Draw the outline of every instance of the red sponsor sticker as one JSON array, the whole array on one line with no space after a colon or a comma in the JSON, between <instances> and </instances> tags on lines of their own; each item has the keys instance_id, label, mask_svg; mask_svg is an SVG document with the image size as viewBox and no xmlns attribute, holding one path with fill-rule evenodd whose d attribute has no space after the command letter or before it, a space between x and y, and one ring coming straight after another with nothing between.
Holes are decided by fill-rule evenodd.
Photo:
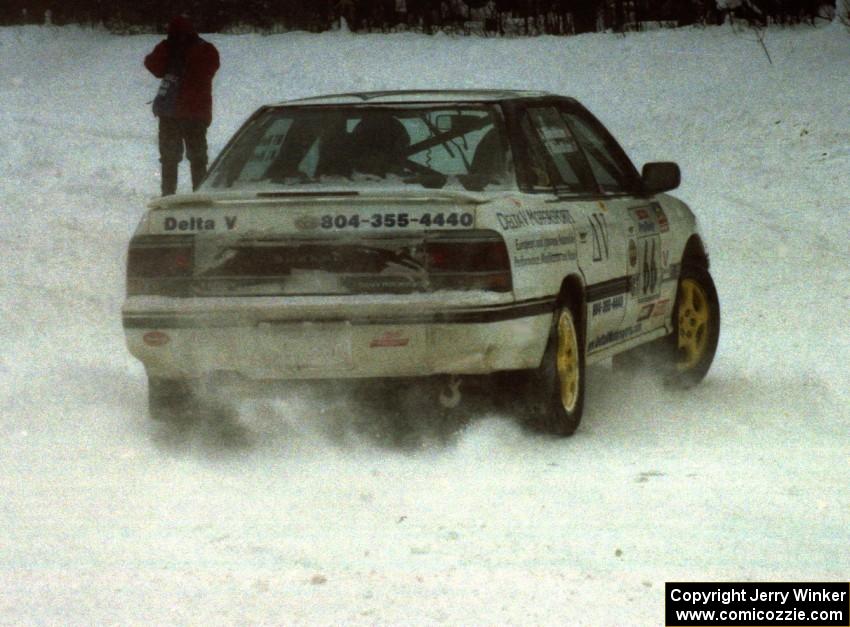
<instances>
[{"instance_id":1,"label":"red sponsor sticker","mask_svg":"<svg viewBox=\"0 0 850 627\"><path fill-rule=\"evenodd\" d=\"M170 341L170 337L166 333L159 331L151 331L144 334L143 339L144 343L149 346L156 347L164 346L166 344Z\"/></svg>"},{"instance_id":2,"label":"red sponsor sticker","mask_svg":"<svg viewBox=\"0 0 850 627\"><path fill-rule=\"evenodd\" d=\"M656 301L652 314L653 317L664 315L668 312L669 303L670 303L669 299Z\"/></svg>"},{"instance_id":3,"label":"red sponsor sticker","mask_svg":"<svg viewBox=\"0 0 850 627\"><path fill-rule=\"evenodd\" d=\"M402 332L398 331L386 331L386 332L370 341L370 348L399 347L407 346L409 342L409 338L403 336Z\"/></svg>"}]
</instances>

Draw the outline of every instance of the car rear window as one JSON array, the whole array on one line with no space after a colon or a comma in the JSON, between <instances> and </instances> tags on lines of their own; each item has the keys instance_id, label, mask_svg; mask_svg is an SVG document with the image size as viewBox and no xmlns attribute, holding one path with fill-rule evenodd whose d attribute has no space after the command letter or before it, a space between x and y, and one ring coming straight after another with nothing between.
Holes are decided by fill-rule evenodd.
<instances>
[{"instance_id":1,"label":"car rear window","mask_svg":"<svg viewBox=\"0 0 850 627\"><path fill-rule=\"evenodd\" d=\"M332 185L336 187L361 187L395 185L409 185L435 188L458 187L470 190L514 188L515 180L509 146L504 134L501 110L496 105L393 106L287 107L267 110L256 117L244 128L222 155L207 180L205 187L216 189L238 188L297 187L316 185Z\"/></svg>"}]
</instances>

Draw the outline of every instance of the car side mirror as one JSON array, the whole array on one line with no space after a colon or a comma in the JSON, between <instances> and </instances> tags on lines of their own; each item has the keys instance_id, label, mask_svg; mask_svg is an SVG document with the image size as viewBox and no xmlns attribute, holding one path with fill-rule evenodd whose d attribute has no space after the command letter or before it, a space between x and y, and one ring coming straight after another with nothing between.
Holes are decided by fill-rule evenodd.
<instances>
[{"instance_id":1,"label":"car side mirror","mask_svg":"<svg viewBox=\"0 0 850 627\"><path fill-rule=\"evenodd\" d=\"M642 180L645 191L652 194L659 193L675 189L681 184L681 174L679 166L674 162L651 162L645 164L642 169Z\"/></svg>"}]
</instances>

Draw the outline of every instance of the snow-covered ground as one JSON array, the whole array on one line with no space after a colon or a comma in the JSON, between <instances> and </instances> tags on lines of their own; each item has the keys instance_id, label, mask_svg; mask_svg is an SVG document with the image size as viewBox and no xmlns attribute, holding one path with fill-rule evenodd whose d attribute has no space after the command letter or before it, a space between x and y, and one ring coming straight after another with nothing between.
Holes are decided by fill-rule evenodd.
<instances>
[{"instance_id":1,"label":"snow-covered ground","mask_svg":"<svg viewBox=\"0 0 850 627\"><path fill-rule=\"evenodd\" d=\"M846 317L850 308L850 32L840 27L767 31L771 66L753 35L723 27L634 34L504 40L412 35L212 35L224 62L215 83L216 117L208 137L214 154L252 109L265 102L331 92L385 88L498 87L543 89L576 96L605 121L637 161L677 159L685 175L679 195L696 209L708 238L725 320L717 360L704 385L684 394L661 389L648 377L620 375L606 366L591 368L585 421L576 437L560 441L526 433L505 409L479 398L466 409L470 419L452 425L418 418L415 401L400 418L368 394L329 393L324 386L297 385L240 405L238 423L173 433L147 420L144 372L124 349L120 315L125 245L147 201L159 188L154 119L147 105L158 84L140 65L158 38L70 28L0 28L0 624L530 624L653 625L662 623L665 580L846 580L850 569L850 331Z\"/></svg>"}]
</instances>

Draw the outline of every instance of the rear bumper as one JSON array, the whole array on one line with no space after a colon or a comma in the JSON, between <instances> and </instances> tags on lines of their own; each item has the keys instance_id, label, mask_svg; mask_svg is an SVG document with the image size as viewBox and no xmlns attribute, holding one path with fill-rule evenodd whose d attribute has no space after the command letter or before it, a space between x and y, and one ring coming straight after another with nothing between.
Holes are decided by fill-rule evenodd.
<instances>
[{"instance_id":1,"label":"rear bumper","mask_svg":"<svg viewBox=\"0 0 850 627\"><path fill-rule=\"evenodd\" d=\"M537 367L541 358L550 329L554 298L508 303L502 295L473 299L466 295L435 301L433 294L426 297L340 298L253 298L177 299L154 297L128 298L122 316L129 351L143 362L151 377L200 377L219 372L234 372L253 379L291 379L417 376L437 374L481 374L501 370Z\"/></svg>"}]
</instances>

